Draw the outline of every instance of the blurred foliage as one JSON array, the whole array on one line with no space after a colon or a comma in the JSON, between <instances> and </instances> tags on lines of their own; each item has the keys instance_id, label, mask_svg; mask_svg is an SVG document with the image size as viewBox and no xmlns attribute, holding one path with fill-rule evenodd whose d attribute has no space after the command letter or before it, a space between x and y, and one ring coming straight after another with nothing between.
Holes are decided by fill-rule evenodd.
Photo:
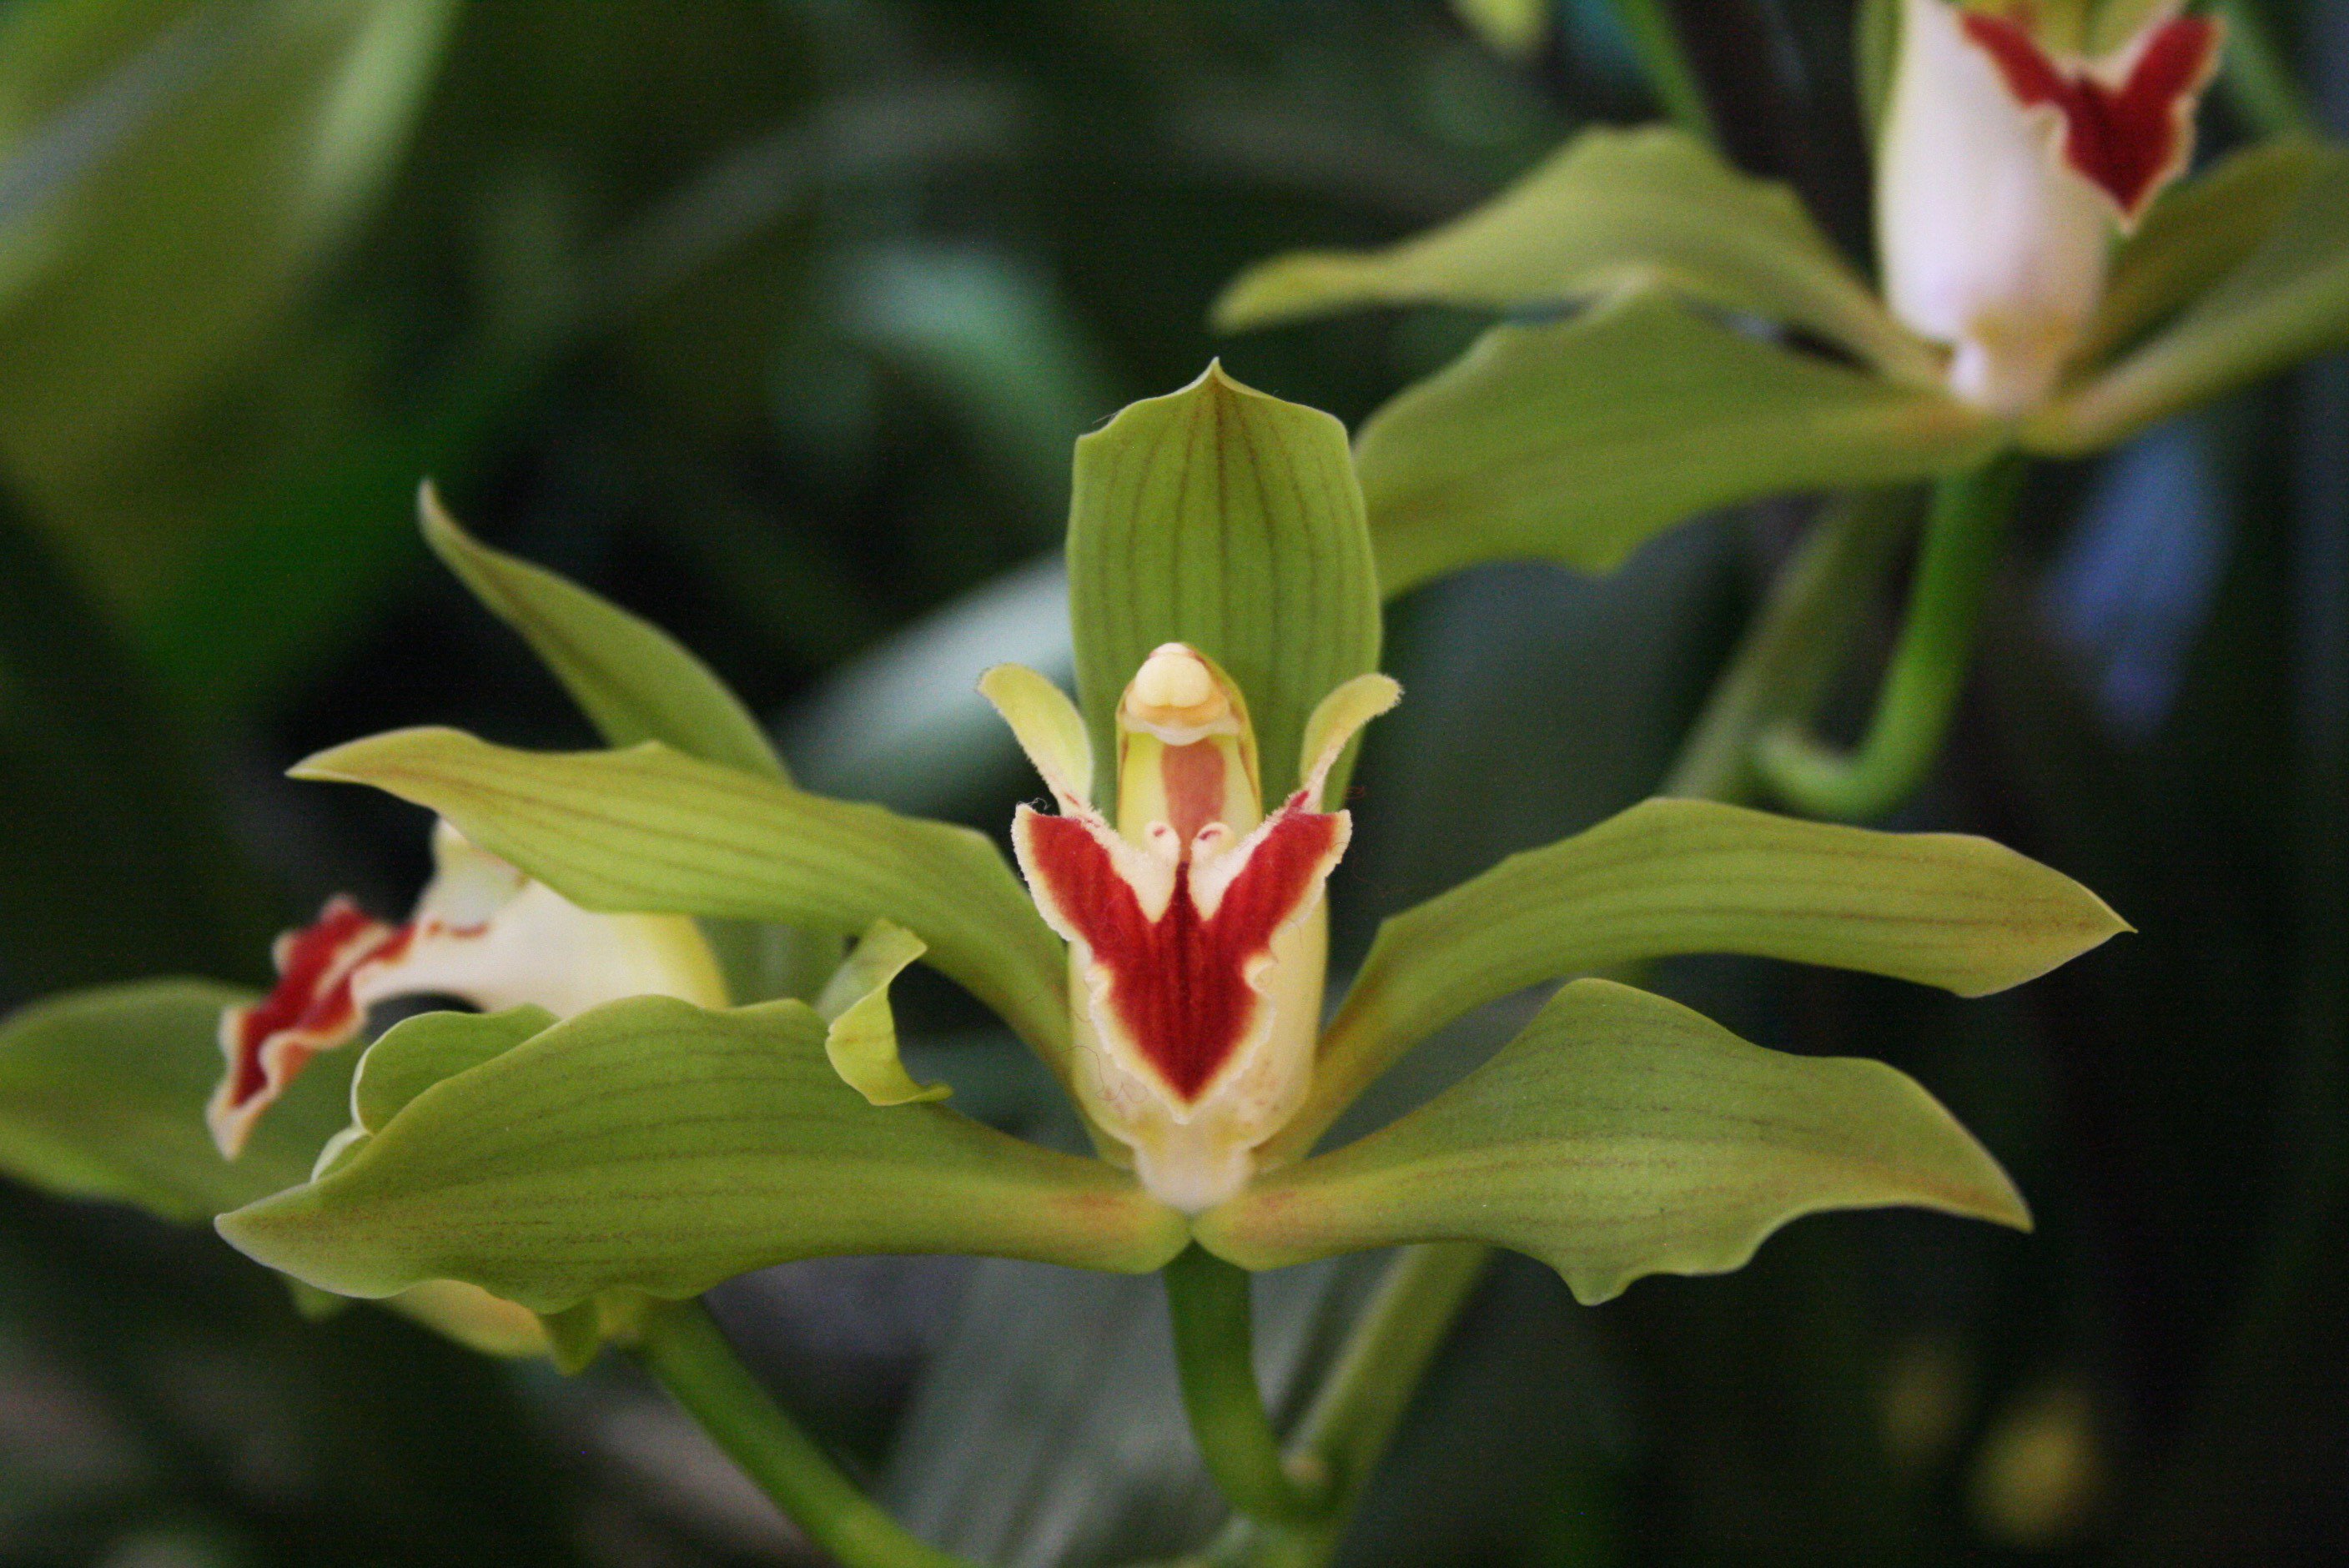
<instances>
[{"instance_id":1,"label":"blurred foliage","mask_svg":"<svg viewBox=\"0 0 2349 1568\"><path fill-rule=\"evenodd\" d=\"M1524 6L1421 0L643 0L460 5L438 0L12 0L0 26L0 1004L157 972L258 979L269 934L338 887L396 910L424 874L413 812L276 777L298 755L363 731L434 720L525 746L589 742L555 686L427 559L411 509L427 472L492 542L576 577L678 633L779 728L811 785L999 826L1031 789L968 685L994 658L1064 663L1059 541L1071 438L1129 399L1183 385L1218 350L1244 381L1360 419L1465 341L1462 319L1421 310L1216 340L1205 307L1243 264L1280 250L1385 242L1468 208L1586 122L1651 116L1614 5L1560 0L1517 58ZM1348 1552L1366 1564L2278 1563L2332 1560L2349 1535L2349 372L2333 365L2034 484L1951 758L1901 825L1982 830L2099 889L2140 931L2013 997L1975 1006L1889 983L1730 962L1675 965L1668 988L1764 1044L1885 1057L1926 1082L2005 1160L2041 1216L2033 1238L1901 1214L1804 1221L1733 1278L1651 1281L1592 1312L1532 1268L1497 1271L1417 1409ZM211 1237L0 1188L0 1563L710 1563L787 1560L794 1549L713 1458L608 1369L570 1384L489 1366L369 1310L316 1325ZM1214 1516L1174 1420L1162 1336L1128 1294L947 1263L793 1265L721 1291L719 1310L775 1380L936 1538L1005 1563L1106 1563L1195 1541ZM1376 916L1622 807L1651 788L1801 509L1773 506L1668 535L1603 580L1523 566L1428 586L1396 607L1387 660L1409 690L1355 778L1361 838L1333 889L1341 963L1359 957ZM1749 171L1791 180L1841 243L1865 253L1865 165L1846 0L1682 0L1677 15L1727 147ZM1049 1081L939 984L901 984L910 1068L999 1120L1055 1137ZM1266 1292L1268 1370L1293 1389L1363 1283L1341 1269L1300 1272ZM2320 99L2349 113L2349 5L2260 5ZM1413 1057L1367 1119L1462 1073L1508 1034L1518 1003L1466 1021Z\"/></svg>"}]
</instances>

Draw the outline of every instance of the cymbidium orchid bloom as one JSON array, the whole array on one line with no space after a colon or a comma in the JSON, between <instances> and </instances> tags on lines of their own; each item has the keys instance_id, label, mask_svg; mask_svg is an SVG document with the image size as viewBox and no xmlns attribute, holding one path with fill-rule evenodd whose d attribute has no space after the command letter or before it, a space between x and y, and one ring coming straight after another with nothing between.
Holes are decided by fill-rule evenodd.
<instances>
[{"instance_id":1,"label":"cymbidium orchid bloom","mask_svg":"<svg viewBox=\"0 0 2349 1568\"><path fill-rule=\"evenodd\" d=\"M407 922L396 925L369 916L346 894L330 898L312 925L282 934L273 954L280 981L264 999L224 1010L218 1032L227 1068L206 1111L209 1127L223 1156L240 1153L256 1122L315 1056L357 1038L372 1006L406 996L452 996L489 1012L530 1004L564 1018L620 997L663 994L707 1006L726 1006L726 987L714 957L692 921L676 916L591 913L466 841L442 821L433 830L434 872Z\"/></svg>"},{"instance_id":2,"label":"cymbidium orchid bloom","mask_svg":"<svg viewBox=\"0 0 2349 1568\"><path fill-rule=\"evenodd\" d=\"M1012 831L1019 861L1046 923L1070 943L1077 1092L1094 1120L1132 1150L1140 1180L1164 1202L1191 1213L1211 1207L1246 1184L1257 1149L1291 1119L1310 1084L1328 950L1323 884L1350 841L1350 815L1320 810L1324 781L1356 730L1396 701L1400 688L1384 676L1361 676L1329 695L1307 728L1298 789L1268 818L1264 811L1255 732L1240 689L1197 649L1172 642L1151 653L1118 702L1114 826L1088 799L1092 755L1081 716L1040 676L1008 666L991 672L983 687L1010 722L1061 809L1057 817L1020 807Z\"/></svg>"},{"instance_id":3,"label":"cymbidium orchid bloom","mask_svg":"<svg viewBox=\"0 0 2349 1568\"><path fill-rule=\"evenodd\" d=\"M1961 397L2002 414L2021 414L2047 397L2103 295L2113 238L2133 229L2159 191L2187 168L2193 146L2195 105L2219 64L2220 26L2213 18L2182 15L2177 1L2155 6L2126 42L2092 58L2072 51L2030 0L1961 7L1949 0L1903 0L1899 54L1879 147L1876 215L1885 288L1891 310L1918 334L1951 347L1950 387Z\"/></svg>"}]
</instances>

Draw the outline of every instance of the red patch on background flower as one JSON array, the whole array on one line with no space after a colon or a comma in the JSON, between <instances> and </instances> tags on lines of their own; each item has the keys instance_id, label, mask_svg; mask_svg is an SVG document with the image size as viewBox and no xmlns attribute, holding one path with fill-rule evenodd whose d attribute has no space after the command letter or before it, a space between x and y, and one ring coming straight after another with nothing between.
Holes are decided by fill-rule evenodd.
<instances>
[{"instance_id":1,"label":"red patch on background flower","mask_svg":"<svg viewBox=\"0 0 2349 1568\"><path fill-rule=\"evenodd\" d=\"M272 954L281 979L266 998L250 1006L228 1009L222 1017L221 1040L229 1068L209 1111L215 1136L225 1153L234 1154L262 1110L280 1096L314 1056L353 1038L365 1018L351 991L352 977L363 963L398 955L413 938L413 926L393 926L368 915L346 895L330 898L313 925L280 935Z\"/></svg>"},{"instance_id":2,"label":"red patch on background flower","mask_svg":"<svg viewBox=\"0 0 2349 1568\"><path fill-rule=\"evenodd\" d=\"M1119 874L1098 819L1043 815L1022 807L1013 831L1040 907L1063 935L1084 944L1108 980L1100 1000L1121 1030L1173 1090L1185 1101L1195 1099L1261 1024L1268 999L1250 984L1249 971L1266 958L1279 930L1308 911L1344 841L1345 815L1307 810L1301 791L1264 826L1211 915L1201 912L1191 890L1191 852L1185 848L1167 907L1155 921L1145 914L1132 886Z\"/></svg>"},{"instance_id":3,"label":"red patch on background flower","mask_svg":"<svg viewBox=\"0 0 2349 1568\"><path fill-rule=\"evenodd\" d=\"M2126 222L2134 222L2165 182L2183 167L2191 150L2193 104L2216 67L2220 35L2220 25L2208 17L2176 17L2155 29L2117 89L2049 57L2021 25L2003 17L1969 11L1960 19L1966 35L1991 57L2013 96L2026 108L2052 106L2064 117L2063 156L2069 166L2106 192Z\"/></svg>"}]
</instances>

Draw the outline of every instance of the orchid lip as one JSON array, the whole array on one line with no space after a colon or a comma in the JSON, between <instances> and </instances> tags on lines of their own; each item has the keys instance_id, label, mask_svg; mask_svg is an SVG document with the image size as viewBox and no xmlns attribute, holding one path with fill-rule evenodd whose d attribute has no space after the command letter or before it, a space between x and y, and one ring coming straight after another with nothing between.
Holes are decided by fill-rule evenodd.
<instances>
[{"instance_id":1,"label":"orchid lip","mask_svg":"<svg viewBox=\"0 0 2349 1568\"><path fill-rule=\"evenodd\" d=\"M2060 122L2058 150L2064 165L2102 193L2125 228L2134 225L2160 190L2184 170L2192 154L2195 105L2217 69L2224 28L2216 17L2176 15L2153 21L2116 54L2096 62L2064 59L2043 49L2025 26L2006 16L1969 10L1959 20L1967 37L1989 57L2013 99L2025 109L2051 109Z\"/></svg>"},{"instance_id":2,"label":"orchid lip","mask_svg":"<svg viewBox=\"0 0 2349 1568\"><path fill-rule=\"evenodd\" d=\"M1341 684L1307 724L1299 786L1271 815L1263 814L1246 697L1212 659L1184 644L1165 644L1145 659L1120 699L1116 823L1075 789L1087 748L1081 719L1059 691L1028 671L993 670L983 684L1053 789L1058 814L1019 807L1012 827L1014 848L1040 913L1071 944L1071 1005L1077 1016L1079 1097L1105 1130L1132 1148L1143 1181L1167 1202L1195 1212L1234 1192L1253 1171L1254 1149L1292 1117L1309 1082L1326 957L1325 883L1351 838L1350 814L1319 809L1323 782L1356 731L1400 695L1383 676Z\"/></svg>"}]
</instances>

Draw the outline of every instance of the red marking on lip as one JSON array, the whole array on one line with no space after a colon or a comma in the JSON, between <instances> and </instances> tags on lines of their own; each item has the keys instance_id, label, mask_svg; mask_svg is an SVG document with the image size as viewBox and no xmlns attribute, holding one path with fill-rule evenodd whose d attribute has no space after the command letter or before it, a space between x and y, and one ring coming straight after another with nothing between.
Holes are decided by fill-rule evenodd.
<instances>
[{"instance_id":1,"label":"red marking on lip","mask_svg":"<svg viewBox=\"0 0 2349 1568\"><path fill-rule=\"evenodd\" d=\"M2052 58L2015 20L1970 11L1959 19L1967 36L1988 55L2014 98L2027 108L2054 107L2064 119L2062 151L2066 163L2108 195L2125 222L2134 222L2163 185L2185 166L2192 149L2194 104L2216 68L2221 34L2218 22L2200 16L2179 16L2156 27L2121 85L2115 88Z\"/></svg>"},{"instance_id":2,"label":"red marking on lip","mask_svg":"<svg viewBox=\"0 0 2349 1568\"><path fill-rule=\"evenodd\" d=\"M352 980L363 964L398 956L413 940L413 925L394 926L367 915L353 900L339 894L329 900L311 926L281 934L273 954L281 977L269 995L258 1003L225 1011L220 1033L229 1067L213 1105L214 1129L225 1152L234 1153L262 1110L280 1097L313 1057L353 1038L365 1018L352 993Z\"/></svg>"},{"instance_id":3,"label":"red marking on lip","mask_svg":"<svg viewBox=\"0 0 2349 1568\"><path fill-rule=\"evenodd\" d=\"M1201 913L1191 888L1192 853L1186 847L1166 909L1153 921L1117 869L1104 838L1111 830L1097 816L1045 816L1023 806L1014 824L1015 843L1041 911L1062 934L1083 944L1106 981L1100 998L1111 1017L1172 1090L1186 1102L1195 1099L1262 1024L1268 999L1250 982L1280 930L1308 911L1345 843L1349 825L1344 814L1309 811L1300 792L1269 820L1252 841L1229 851L1248 854L1211 915Z\"/></svg>"}]
</instances>

